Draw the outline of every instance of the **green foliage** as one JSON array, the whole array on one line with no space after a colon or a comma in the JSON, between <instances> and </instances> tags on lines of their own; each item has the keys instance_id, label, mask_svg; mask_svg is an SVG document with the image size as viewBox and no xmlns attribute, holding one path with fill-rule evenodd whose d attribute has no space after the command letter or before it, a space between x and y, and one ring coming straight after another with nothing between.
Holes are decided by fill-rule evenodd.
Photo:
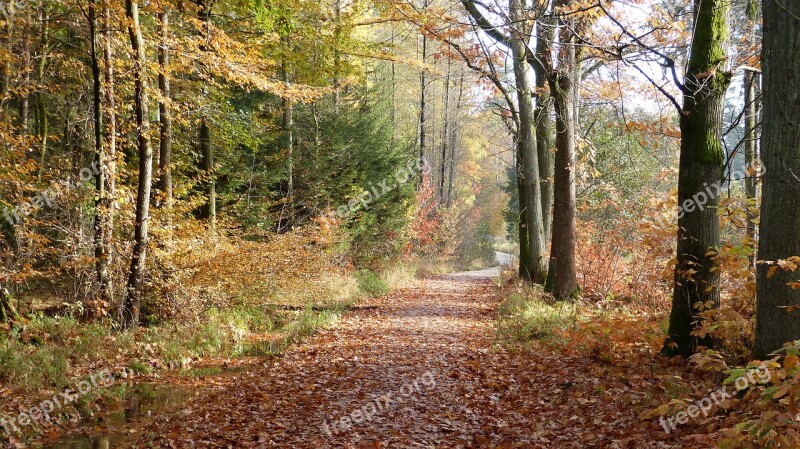
<instances>
[{"instance_id":1,"label":"green foliage","mask_svg":"<svg viewBox=\"0 0 800 449\"><path fill-rule=\"evenodd\" d=\"M362 269L355 273L361 290L371 296L382 296L390 291L390 286L379 275L372 271L367 269Z\"/></svg>"},{"instance_id":2,"label":"green foliage","mask_svg":"<svg viewBox=\"0 0 800 449\"><path fill-rule=\"evenodd\" d=\"M491 231L490 225L485 222L481 222L476 226L470 239L466 240L461 246L458 256L461 264L468 267L478 268L496 265L495 247L494 246L495 238Z\"/></svg>"},{"instance_id":3,"label":"green foliage","mask_svg":"<svg viewBox=\"0 0 800 449\"><path fill-rule=\"evenodd\" d=\"M498 332L501 337L509 341L523 344L535 340L550 340L559 336L576 321L578 310L576 305L571 302L559 302L552 304L548 303L541 289L537 287L529 291L512 293L500 306L499 310L500 322L498 326Z\"/></svg>"}]
</instances>

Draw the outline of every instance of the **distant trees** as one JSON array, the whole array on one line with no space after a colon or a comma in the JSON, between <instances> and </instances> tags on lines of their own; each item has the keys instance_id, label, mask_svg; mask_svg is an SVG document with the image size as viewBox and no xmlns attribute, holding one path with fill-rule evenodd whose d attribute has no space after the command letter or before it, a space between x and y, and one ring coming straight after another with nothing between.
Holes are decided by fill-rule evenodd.
<instances>
[{"instance_id":1,"label":"distant trees","mask_svg":"<svg viewBox=\"0 0 800 449\"><path fill-rule=\"evenodd\" d=\"M499 44L510 50L513 59L515 79L516 103L509 98L509 108L515 109L517 127L515 135L516 155L516 172L518 189L519 209L520 276L536 283L544 284L547 276L547 253L544 222L545 213L542 208L542 186L537 148L535 113L532 98L530 61L532 57L528 49L533 27L531 21L523 19L528 10L521 0L510 0L508 22L504 25L509 31L504 32L490 22L477 7L476 3L470 0L461 0L475 24Z\"/></svg>"}]
</instances>

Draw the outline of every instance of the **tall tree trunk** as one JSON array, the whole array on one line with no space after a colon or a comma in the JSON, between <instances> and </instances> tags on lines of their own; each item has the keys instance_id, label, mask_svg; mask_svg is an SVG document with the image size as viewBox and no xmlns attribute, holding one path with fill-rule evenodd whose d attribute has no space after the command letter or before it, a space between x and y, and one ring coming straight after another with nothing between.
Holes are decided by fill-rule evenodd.
<instances>
[{"instance_id":1,"label":"tall tree trunk","mask_svg":"<svg viewBox=\"0 0 800 449\"><path fill-rule=\"evenodd\" d=\"M800 255L800 179L800 86L800 20L788 10L797 11L799 3L795 0L787 4L772 2L763 2L763 115L761 139L762 160L766 171L763 178L763 199L761 215L758 259L772 262ZM800 289L795 288L800 280L800 269L793 271L778 269L770 276L771 266L759 263L755 347L755 357L763 359L787 342L800 339L800 315L796 309L800 304Z\"/></svg>"},{"instance_id":2,"label":"tall tree trunk","mask_svg":"<svg viewBox=\"0 0 800 449\"><path fill-rule=\"evenodd\" d=\"M28 30L24 30L23 46L22 51L23 73L23 86L20 98L19 108L20 126L21 135L27 136L29 128L29 123L30 87L31 55L30 34ZM30 23L30 18L27 19L26 25Z\"/></svg>"},{"instance_id":3,"label":"tall tree trunk","mask_svg":"<svg viewBox=\"0 0 800 449\"><path fill-rule=\"evenodd\" d=\"M0 108L5 107L7 100L6 95L8 94L10 81L11 64L5 58L0 65ZM0 32L0 47L1 47L10 54L13 54L12 36L13 28L13 20L8 20L7 18L5 28L1 34Z\"/></svg>"},{"instance_id":4,"label":"tall tree trunk","mask_svg":"<svg viewBox=\"0 0 800 449\"><path fill-rule=\"evenodd\" d=\"M397 83L396 64L394 60L390 60L389 65L390 63L391 99L391 108L390 112L391 116L391 128L392 136L391 140L392 148L395 148L397 143ZM395 44L396 34L395 24L391 23L391 45L393 48Z\"/></svg>"},{"instance_id":5,"label":"tall tree trunk","mask_svg":"<svg viewBox=\"0 0 800 449\"><path fill-rule=\"evenodd\" d=\"M576 192L575 179L576 157L576 137L574 79L576 59L575 46L575 37L571 26L562 25L560 34L559 67L552 72L548 80L554 104L556 127L556 149L554 169L554 203L552 227L552 240L550 262L546 287L557 299L564 300L570 298L577 289L576 258Z\"/></svg>"},{"instance_id":6,"label":"tall tree trunk","mask_svg":"<svg viewBox=\"0 0 800 449\"><path fill-rule=\"evenodd\" d=\"M533 271L531 267L531 257L526 209L528 202L528 195L524 175L524 156L522 147L519 143L518 133L514 136L516 149L514 168L517 182L518 202L519 209L518 214L519 263L518 276L523 279L531 279L531 274Z\"/></svg>"},{"instance_id":7,"label":"tall tree trunk","mask_svg":"<svg viewBox=\"0 0 800 449\"><path fill-rule=\"evenodd\" d=\"M450 143L449 133L450 117L450 95L451 73L451 59L448 59L445 81L444 108L443 133L441 143L441 155L440 172L438 190L438 195L440 204L444 204L446 200L446 190L445 192L447 160L448 155L447 148Z\"/></svg>"},{"instance_id":8,"label":"tall tree trunk","mask_svg":"<svg viewBox=\"0 0 800 449\"><path fill-rule=\"evenodd\" d=\"M212 229L215 227L216 217L216 183L214 177L214 167L213 148L211 142L211 129L207 122L203 120L200 125L199 132L199 148L201 156L201 168L204 186L204 190L207 200L202 209L200 218L207 220Z\"/></svg>"},{"instance_id":9,"label":"tall tree trunk","mask_svg":"<svg viewBox=\"0 0 800 449\"><path fill-rule=\"evenodd\" d=\"M543 284L547 276L547 260L541 201L541 186L536 144L533 101L530 80L530 66L527 61L527 42L531 34L515 30L511 37L511 44L520 123L517 137L518 153L521 158L523 186L525 191L525 202L520 194L520 209L525 213L530 259L530 264L523 276L534 283ZM510 0L511 20L522 30L523 9L521 0Z\"/></svg>"},{"instance_id":10,"label":"tall tree trunk","mask_svg":"<svg viewBox=\"0 0 800 449\"><path fill-rule=\"evenodd\" d=\"M281 224L280 232L285 232L292 228L295 218L294 191L294 111L292 99L285 97L282 100L282 125L284 133L286 154L287 158L287 192L285 205L288 210L287 218L285 224ZM284 63L282 70L282 75L284 83L290 83L290 78L288 64ZM287 48L291 45L287 37L286 42Z\"/></svg>"},{"instance_id":11,"label":"tall tree trunk","mask_svg":"<svg viewBox=\"0 0 800 449\"><path fill-rule=\"evenodd\" d=\"M691 334L699 325L700 308L718 307L720 297L716 253L719 243L719 219L717 212L719 201L719 184L722 179L725 158L721 140L722 116L725 92L731 77L723 71L726 58L724 46L728 36L727 18L729 3L722 0L695 0L696 20L695 29L683 92L683 105L680 117L681 141L679 170L678 203L683 208L678 218L677 261L675 269L675 283L668 337L663 352L669 356L680 355L688 357L700 346L709 346L713 343L709 338L699 339ZM702 205L701 194L707 202Z\"/></svg>"},{"instance_id":12,"label":"tall tree trunk","mask_svg":"<svg viewBox=\"0 0 800 449\"><path fill-rule=\"evenodd\" d=\"M757 157L757 143L756 128L757 124L756 99L756 91L755 87L758 74L751 70L745 70L745 140L744 144L745 148L745 161L747 167L753 167ZM756 241L756 224L758 216L756 206L758 179L757 175L753 173L748 173L745 179L745 191L747 202L747 219L746 236L749 242L754 245ZM754 254L750 256L750 264L755 266L755 256Z\"/></svg>"},{"instance_id":13,"label":"tall tree trunk","mask_svg":"<svg viewBox=\"0 0 800 449\"><path fill-rule=\"evenodd\" d=\"M204 178L204 191L207 201L200 209L200 218L208 221L211 228L214 229L216 225L216 184L213 172L214 165L213 154L213 149L211 143L211 131L208 118L204 116L201 120L199 132L200 168ZM198 19L205 25L202 34L206 41L198 47L203 51L209 51L211 38L211 25L210 21L214 0L197 0L198 8Z\"/></svg>"},{"instance_id":14,"label":"tall tree trunk","mask_svg":"<svg viewBox=\"0 0 800 449\"><path fill-rule=\"evenodd\" d=\"M110 7L107 2L104 10L103 53L104 89L105 115L105 136L106 142L105 153L106 157L100 169L105 176L105 190L108 201L107 207L108 213L104 222L104 239L109 250L108 255L108 265L113 267L114 247L113 231L114 227L114 212L116 208L116 163L117 159L116 100L114 88L113 51L113 19Z\"/></svg>"},{"instance_id":15,"label":"tall tree trunk","mask_svg":"<svg viewBox=\"0 0 800 449\"><path fill-rule=\"evenodd\" d=\"M88 16L90 32L90 46L91 66L93 85L93 110L94 146L94 160L97 170L95 177L95 190L94 250L96 269L99 286L100 299L110 306L113 300L113 280L111 275L110 258L110 234L107 223L112 212L111 201L108 195L106 183L108 177L105 166L107 159L105 152L103 134L103 109L102 100L103 90L98 45L99 38L97 30L97 6L95 0L90 0L88 10Z\"/></svg>"},{"instance_id":16,"label":"tall tree trunk","mask_svg":"<svg viewBox=\"0 0 800 449\"><path fill-rule=\"evenodd\" d=\"M427 119L426 115L427 107L426 103L427 83L427 75L424 66L420 72L420 90L419 131L419 166L421 167L425 164L426 140L426 123ZM422 38L422 64L426 64L427 54L427 48L428 44L427 35L423 33ZM422 170L419 176L418 187L421 191L423 177ZM429 0L425 0L423 6L423 10L427 10Z\"/></svg>"},{"instance_id":17,"label":"tall tree trunk","mask_svg":"<svg viewBox=\"0 0 800 449\"><path fill-rule=\"evenodd\" d=\"M135 221L134 242L125 298L119 317L123 327L137 326L139 322L148 239L150 197L153 153L149 137L149 109L148 104L145 48L139 20L139 10L138 1L126 0L126 15L129 21L128 28L132 52L135 102L134 106L138 139L137 143L139 160L138 187Z\"/></svg>"},{"instance_id":18,"label":"tall tree trunk","mask_svg":"<svg viewBox=\"0 0 800 449\"><path fill-rule=\"evenodd\" d=\"M37 77L39 87L35 95L35 102L37 129L40 145L40 156L39 179L45 170L45 166L48 142L49 124L47 112L47 107L44 95L40 87L44 85L45 70L47 61L47 51L49 44L49 35L48 37L49 22L45 4L43 3L40 9L39 17L40 25L40 52L38 60Z\"/></svg>"},{"instance_id":19,"label":"tall tree trunk","mask_svg":"<svg viewBox=\"0 0 800 449\"><path fill-rule=\"evenodd\" d=\"M756 70L745 69L745 110L744 114L745 124L745 162L747 167L753 167L758 156L758 140L757 131L758 113L757 86L759 82L759 74ZM757 237L756 230L758 215L757 207L758 185L758 177L753 173L748 173L745 179L745 191L747 202L747 220L746 237L749 243L754 248L754 252L749 258L751 266L756 268L755 246ZM745 12L748 22L748 28L750 44L754 46L757 42L756 24L759 14L759 3L754 0L748 0L746 5Z\"/></svg>"},{"instance_id":20,"label":"tall tree trunk","mask_svg":"<svg viewBox=\"0 0 800 449\"><path fill-rule=\"evenodd\" d=\"M173 197L172 170L172 126L170 102L169 53L169 16L166 7L159 15L161 41L158 52L159 73L158 80L161 97L159 101L160 134L159 149L159 189L167 217L167 227L171 228Z\"/></svg>"},{"instance_id":21,"label":"tall tree trunk","mask_svg":"<svg viewBox=\"0 0 800 449\"><path fill-rule=\"evenodd\" d=\"M463 101L464 85L464 72L462 71L459 78L459 90L455 109L454 124L451 134L451 157L449 162L448 175L447 200L448 209L452 204L454 192L453 193L455 175L460 144L461 122L461 116L460 114Z\"/></svg>"},{"instance_id":22,"label":"tall tree trunk","mask_svg":"<svg viewBox=\"0 0 800 449\"><path fill-rule=\"evenodd\" d=\"M553 154L550 150L551 146L551 132L552 122L551 115L552 99L550 95L546 71L541 63L547 58L551 51L551 43L553 39L553 28L546 22L540 21L538 26L535 64L533 66L536 79L537 100L534 115L536 123L537 151L542 189L542 210L544 231L546 243L550 241L552 234L552 213L554 197L554 159Z\"/></svg>"}]
</instances>

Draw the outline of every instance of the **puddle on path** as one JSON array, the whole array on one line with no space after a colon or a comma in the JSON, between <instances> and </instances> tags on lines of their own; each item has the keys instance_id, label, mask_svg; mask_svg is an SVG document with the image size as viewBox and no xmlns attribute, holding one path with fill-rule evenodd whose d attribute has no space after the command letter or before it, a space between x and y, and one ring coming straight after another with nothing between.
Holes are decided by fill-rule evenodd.
<instances>
[{"instance_id":1,"label":"puddle on path","mask_svg":"<svg viewBox=\"0 0 800 449\"><path fill-rule=\"evenodd\" d=\"M132 447L133 440L140 436L129 431L134 425L146 420L149 416L165 411L177 411L186 402L195 396L202 393L202 388L184 385L143 383L127 387L118 407L99 416L93 426L90 422L86 423L81 430L68 434L53 442L40 446L44 449L119 449ZM245 370L243 367L227 368L212 366L183 370L178 374L201 379L208 377L221 377L235 375Z\"/></svg>"},{"instance_id":2,"label":"puddle on path","mask_svg":"<svg viewBox=\"0 0 800 449\"><path fill-rule=\"evenodd\" d=\"M145 419L151 414L165 410L175 410L195 394L194 389L190 387L171 385L149 384L138 384L128 388L120 405L117 409L100 417L96 425L96 433L83 433L69 434L54 442L41 446L45 449L113 449L127 447L131 447L127 430L133 424Z\"/></svg>"}]
</instances>

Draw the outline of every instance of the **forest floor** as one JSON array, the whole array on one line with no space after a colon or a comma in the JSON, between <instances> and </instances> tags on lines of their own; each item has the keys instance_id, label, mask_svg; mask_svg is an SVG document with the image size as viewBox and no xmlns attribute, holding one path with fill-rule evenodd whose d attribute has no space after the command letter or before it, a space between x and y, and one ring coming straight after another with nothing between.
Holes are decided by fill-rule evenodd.
<instances>
[{"instance_id":1,"label":"forest floor","mask_svg":"<svg viewBox=\"0 0 800 449\"><path fill-rule=\"evenodd\" d=\"M654 419L641 420L642 412L654 405L646 387L645 376L623 366L599 369L589 360L550 351L513 351L498 342L496 330L499 291L493 277L497 270L490 270L421 279L416 287L398 290L371 303L376 308L363 308L347 314L335 327L321 332L290 348L280 359L219 380L203 395L195 397L178 409L156 415L137 437L143 446L173 447L417 448L421 447L642 448L688 447L688 442L666 434Z\"/></svg>"}]
</instances>

